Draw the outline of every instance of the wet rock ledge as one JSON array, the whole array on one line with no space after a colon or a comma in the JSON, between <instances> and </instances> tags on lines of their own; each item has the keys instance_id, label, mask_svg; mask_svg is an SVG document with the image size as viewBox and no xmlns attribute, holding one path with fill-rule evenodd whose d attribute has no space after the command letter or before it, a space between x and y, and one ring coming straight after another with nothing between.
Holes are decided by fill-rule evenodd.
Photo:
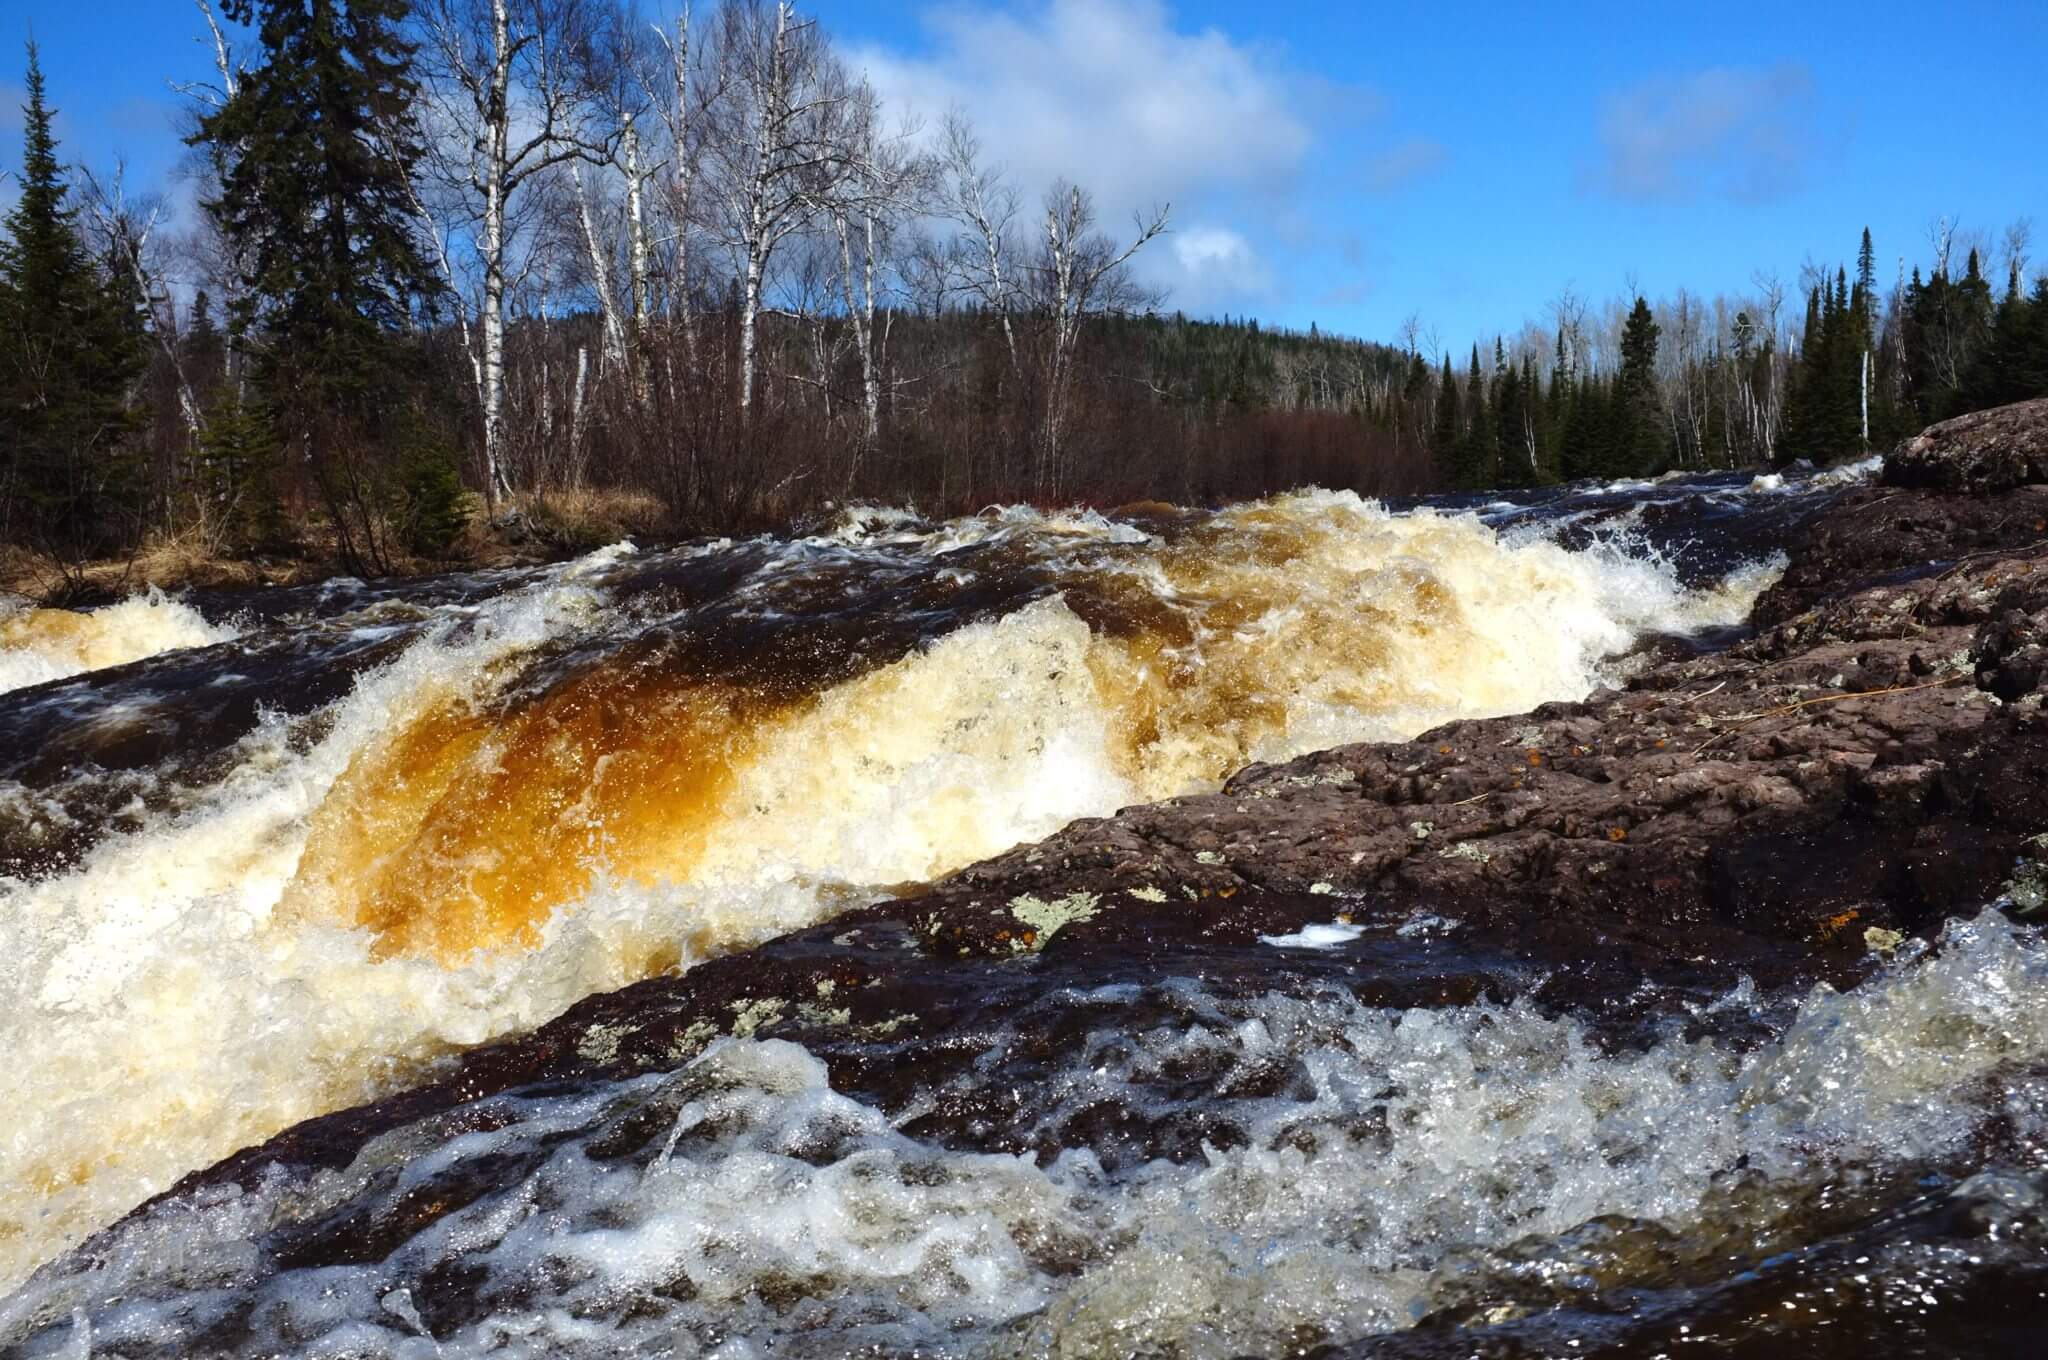
<instances>
[{"instance_id":1,"label":"wet rock ledge","mask_svg":"<svg viewBox=\"0 0 2048 1360\"><path fill-rule=\"evenodd\" d=\"M231 1181L253 1186L271 1169L345 1165L378 1133L423 1120L459 1132L465 1105L500 1091L675 1067L724 1034L793 1038L826 1062L836 1088L905 1118L904 1132L957 1146L1024 1152L1087 1144L1111 1156L1193 1158L1229 1132L1188 1114L1148 1121L1126 1106L1051 1117L1044 1082L1091 1031L1130 1006L1108 992L1193 975L1214 995L1338 986L1370 1005L1425 1006L1517 997L1587 1016L1602 1042L1625 1046L1676 1017L1737 1043L1764 1013L1706 1005L1747 975L1766 999L1820 980L1851 986L1907 941L1994 900L2028 914L2048 895L2031 837L2048 825L2048 485L2048 401L1938 426L1895 454L1882 483L1846 491L1803 526L1785 576L1759 603L1744 641L1706 655L1676 639L1644 648L1623 687L1515 717L1450 724L1405 743L1352 745L1239 772L1220 793L1125 809L976 865L926 889L670 977L586 1000L544 1029L464 1055L437 1081L374 1105L314 1120L185 1181L170 1197ZM278 1259L302 1264L378 1258L463 1196L451 1193L431 1208L404 1198L277 1230ZM1275 948L1270 936L1325 943L1328 948Z\"/></svg>"}]
</instances>

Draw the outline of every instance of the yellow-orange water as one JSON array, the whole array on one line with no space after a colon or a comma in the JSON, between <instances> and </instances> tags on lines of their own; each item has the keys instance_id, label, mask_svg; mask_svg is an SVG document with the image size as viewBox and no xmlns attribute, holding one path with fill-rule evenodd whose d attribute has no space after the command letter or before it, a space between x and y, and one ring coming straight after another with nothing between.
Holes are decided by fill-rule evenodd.
<instances>
[{"instance_id":1,"label":"yellow-orange water","mask_svg":"<svg viewBox=\"0 0 2048 1360\"><path fill-rule=\"evenodd\" d=\"M1087 814L1210 785L1243 763L1351 740L1401 737L1456 716L1517 711L1594 685L1600 660L1645 630L1732 621L1762 580L1689 596L1656 566L1530 542L1512 546L1472 519L1391 515L1347 496L1304 495L1224 512L1168 544L1119 545L1083 526L1015 526L1024 552L1055 562L1062 593L953 631L889 664L828 684L746 688L705 661L634 640L605 589L606 558L484 606L472 631L430 637L361 682L311 751L290 749L280 727L259 732L208 802L107 841L62 876L0 885L0 1040L15 1058L0 1071L0 1108L21 1112L0 1140L0 1286L186 1172L301 1119L386 1092L452 1049L540 1022L583 996L814 921L850 896L936 876ZM514 689L529 658L552 642L609 627L625 639L576 671ZM991 531L967 524L944 530L934 549Z\"/></svg>"},{"instance_id":2,"label":"yellow-orange water","mask_svg":"<svg viewBox=\"0 0 2048 1360\"><path fill-rule=\"evenodd\" d=\"M55 609L26 609L0 614L0 692L138 660L170 649L205 645L233 638L233 630L207 623L194 609L151 592L103 610L84 612Z\"/></svg>"},{"instance_id":3,"label":"yellow-orange water","mask_svg":"<svg viewBox=\"0 0 2048 1360\"><path fill-rule=\"evenodd\" d=\"M689 875L756 729L767 717L751 695L716 683L681 683L631 666L593 670L565 684L541 701L498 718L463 700L430 711L357 756L314 815L306 851L280 905L287 916L328 910L374 933L373 958L424 952L454 964L473 949L538 946L540 926L557 906L580 899L599 869L644 883ZM647 961L650 972L677 961L668 954Z\"/></svg>"}]
</instances>

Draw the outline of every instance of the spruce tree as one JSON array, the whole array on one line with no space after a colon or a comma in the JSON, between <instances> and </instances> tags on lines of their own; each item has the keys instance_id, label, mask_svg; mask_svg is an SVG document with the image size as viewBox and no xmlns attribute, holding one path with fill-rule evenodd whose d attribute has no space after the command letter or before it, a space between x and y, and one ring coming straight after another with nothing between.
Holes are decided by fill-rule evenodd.
<instances>
[{"instance_id":1,"label":"spruce tree","mask_svg":"<svg viewBox=\"0 0 2048 1360\"><path fill-rule=\"evenodd\" d=\"M336 529L342 554L357 571L385 568L392 502L399 497L390 451L399 443L409 384L398 343L439 289L416 235L408 182L424 144L413 110L418 90L410 69L413 49L403 36L406 0L228 0L223 9L237 22L255 22L263 56L230 101L203 120L193 140L212 143L224 165L218 198L207 204L247 264L246 290L233 319L235 332L253 341L259 387L276 434L310 470Z\"/></svg>"},{"instance_id":2,"label":"spruce tree","mask_svg":"<svg viewBox=\"0 0 2048 1360\"><path fill-rule=\"evenodd\" d=\"M1458 479L1458 451L1462 430L1460 395L1447 350L1442 357L1441 372L1437 380L1431 447L1439 477L1445 485L1455 485Z\"/></svg>"},{"instance_id":3,"label":"spruce tree","mask_svg":"<svg viewBox=\"0 0 2048 1360\"><path fill-rule=\"evenodd\" d=\"M345 406L385 384L392 377L390 336L413 325L420 304L440 287L417 240L407 180L424 147L413 111L418 88L409 70L413 49L402 36L405 0L230 0L223 8L237 21L257 23L263 58L227 104L203 120L194 140L216 144L227 164L218 199L208 204L250 262L249 288L232 323L262 340L262 368L276 409L301 417L306 396Z\"/></svg>"},{"instance_id":4,"label":"spruce tree","mask_svg":"<svg viewBox=\"0 0 2048 1360\"><path fill-rule=\"evenodd\" d=\"M1526 486L1534 480L1527 443L1526 414L1523 403L1523 388L1519 367L1507 362L1501 342L1496 340L1494 398L1496 431L1495 484L1504 487Z\"/></svg>"},{"instance_id":5,"label":"spruce tree","mask_svg":"<svg viewBox=\"0 0 2048 1360\"><path fill-rule=\"evenodd\" d=\"M1626 321L1621 339L1621 367L1617 382L1614 415L1616 430L1613 462L1606 471L1612 476L1642 476L1658 470L1665 458L1661 412L1657 400L1655 366L1660 330L1644 297L1638 296Z\"/></svg>"},{"instance_id":6,"label":"spruce tree","mask_svg":"<svg viewBox=\"0 0 2048 1360\"><path fill-rule=\"evenodd\" d=\"M1460 445L1458 485L1460 489L1476 490L1488 487L1493 477L1496 437L1491 395L1481 368L1477 343L1472 349L1464 394L1467 419L1465 436Z\"/></svg>"},{"instance_id":7,"label":"spruce tree","mask_svg":"<svg viewBox=\"0 0 2048 1360\"><path fill-rule=\"evenodd\" d=\"M1573 388L1563 335L1560 330L1555 342L1553 360L1544 404L1545 432L1542 463L1547 480L1569 479L1566 468L1569 455L1567 437Z\"/></svg>"},{"instance_id":8,"label":"spruce tree","mask_svg":"<svg viewBox=\"0 0 2048 1360\"><path fill-rule=\"evenodd\" d=\"M125 271L103 272L80 237L59 162L44 78L34 43L28 45L21 193L0 234L0 527L12 541L35 541L51 551L72 557L111 550L134 534L141 497L131 437L137 425L130 398L143 361L139 312Z\"/></svg>"}]
</instances>

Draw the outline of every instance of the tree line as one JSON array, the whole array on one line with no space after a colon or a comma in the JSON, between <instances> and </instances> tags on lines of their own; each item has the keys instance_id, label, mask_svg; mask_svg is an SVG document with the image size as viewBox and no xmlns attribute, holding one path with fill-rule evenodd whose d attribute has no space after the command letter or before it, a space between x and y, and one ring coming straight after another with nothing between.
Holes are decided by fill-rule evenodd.
<instances>
[{"instance_id":1,"label":"tree line","mask_svg":"<svg viewBox=\"0 0 2048 1360\"><path fill-rule=\"evenodd\" d=\"M1170 226L1164 205L1105 231L1086 187L1059 181L1034 194L993 163L962 113L925 127L891 109L787 0L732 0L652 14L624 0L219 0L198 0L213 78L183 86L198 215L172 225L160 197L60 161L46 84L30 47L20 193L0 235L0 538L73 560L180 533L219 553L288 550L318 532L355 571L444 554L469 523L530 515L574 495L632 496L669 532L780 524L831 502L871 498L960 513L996 501L1219 501L1309 483L1391 494L1845 457L1964 409L2048 391L2048 280L2028 278L2024 227L2006 234L2002 291L1989 281L1984 249L1941 227L1926 268L1881 290L1867 231L1854 270L1809 268L1796 292L1764 277L1743 297L1627 297L1597 309L1567 291L1544 318L1454 356L1411 322L1394 345L1172 314L1132 265Z\"/></svg>"}]
</instances>

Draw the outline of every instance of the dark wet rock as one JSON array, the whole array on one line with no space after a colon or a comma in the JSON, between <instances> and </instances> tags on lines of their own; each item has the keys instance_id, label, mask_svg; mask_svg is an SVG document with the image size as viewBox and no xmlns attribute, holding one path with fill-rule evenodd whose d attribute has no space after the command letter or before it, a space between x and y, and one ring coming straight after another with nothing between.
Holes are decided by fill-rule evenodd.
<instances>
[{"instance_id":1,"label":"dark wet rock","mask_svg":"<svg viewBox=\"0 0 2048 1360\"><path fill-rule=\"evenodd\" d=\"M1521 1261L1491 1262L1485 1306L1427 1316L1414 1330L1315 1352L1319 1360L1521 1360L1563 1355L1744 1357L1765 1360L1794 1354L1819 1360L1858 1360L1862 1357L2033 1357L2040 1349L2048 1275L2048 1177L1995 1170L1922 1194L1871 1218L1832 1227L1811 1244L1757 1258L1739 1245L1716 1260L1693 1244L1658 1238L1656 1224L1604 1223L1573 1259L1548 1242ZM1616 1257L1631 1249L1639 1258L1655 1250L1663 1259L1633 1262L1626 1288L1601 1277Z\"/></svg>"},{"instance_id":2,"label":"dark wet rock","mask_svg":"<svg viewBox=\"0 0 2048 1360\"><path fill-rule=\"evenodd\" d=\"M1994 493L2048 481L2048 397L1975 412L1941 422L1904 442L1885 459L1884 481L1898 487L1958 489L1979 493Z\"/></svg>"},{"instance_id":3,"label":"dark wet rock","mask_svg":"<svg viewBox=\"0 0 2048 1360\"><path fill-rule=\"evenodd\" d=\"M2030 558L2048 542L2048 487L2028 486L1998 497L1877 487L1855 488L1811 519L1784 575L1756 604L1751 622L1760 629L1775 628L1815 609L1837 608L1873 589L1967 569L1973 563L1997 557Z\"/></svg>"}]
</instances>

